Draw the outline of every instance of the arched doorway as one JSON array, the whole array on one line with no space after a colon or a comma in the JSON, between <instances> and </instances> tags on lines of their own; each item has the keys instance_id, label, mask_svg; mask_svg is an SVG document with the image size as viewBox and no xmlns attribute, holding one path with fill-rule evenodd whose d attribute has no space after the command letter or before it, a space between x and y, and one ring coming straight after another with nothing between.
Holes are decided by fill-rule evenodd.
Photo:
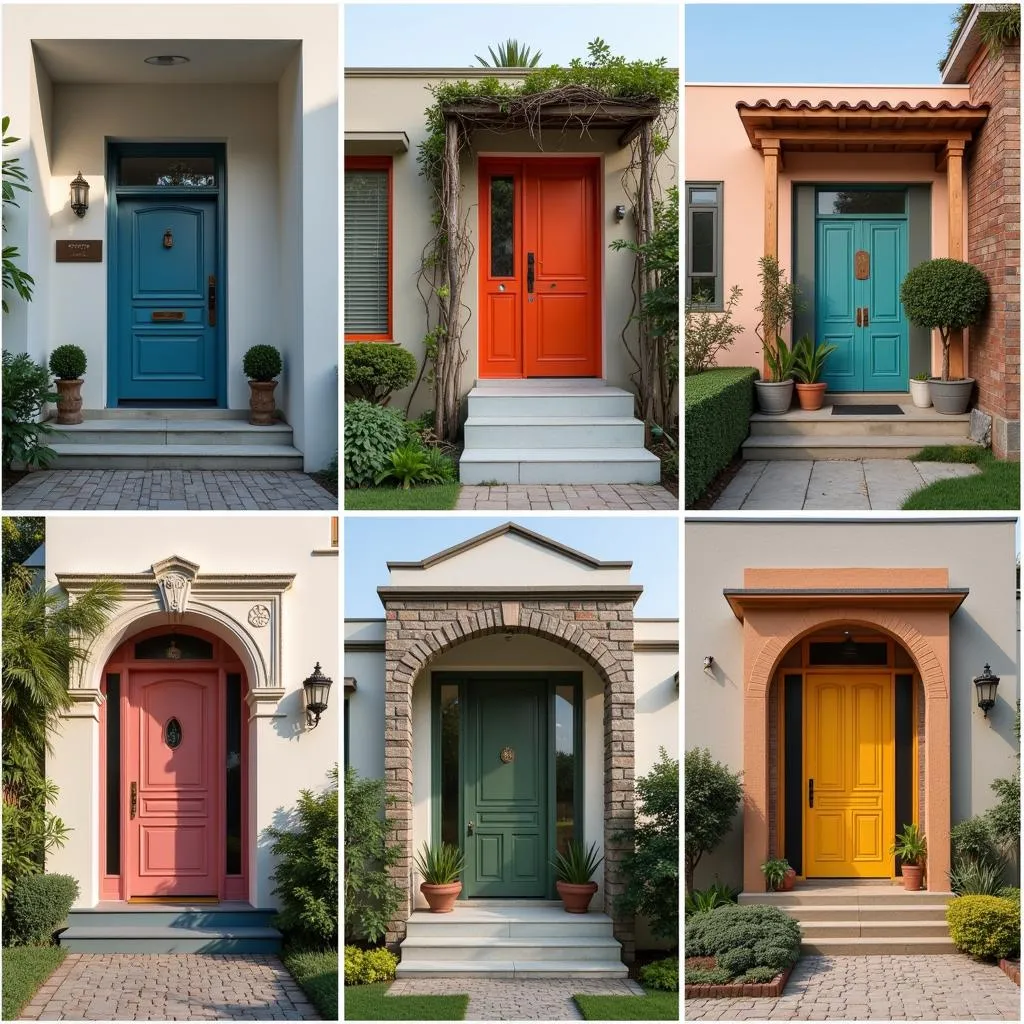
<instances>
[{"instance_id":1,"label":"arched doorway","mask_svg":"<svg viewBox=\"0 0 1024 1024\"><path fill-rule=\"evenodd\" d=\"M106 661L100 683L100 803L99 856L102 900L208 899L239 900L247 899L247 740L243 712L249 680L241 658L226 641L196 626L160 626L139 632L122 641Z\"/></svg>"}]
</instances>

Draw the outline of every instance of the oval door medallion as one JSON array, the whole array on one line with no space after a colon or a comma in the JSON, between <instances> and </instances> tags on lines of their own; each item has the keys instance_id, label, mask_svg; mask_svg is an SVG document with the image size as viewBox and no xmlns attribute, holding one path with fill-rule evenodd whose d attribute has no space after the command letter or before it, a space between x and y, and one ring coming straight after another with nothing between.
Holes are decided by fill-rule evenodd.
<instances>
[{"instance_id":1,"label":"oval door medallion","mask_svg":"<svg viewBox=\"0 0 1024 1024\"><path fill-rule=\"evenodd\" d=\"M503 763L508 764L514 760L514 750L510 747L505 746L500 753L500 758Z\"/></svg>"},{"instance_id":2,"label":"oval door medallion","mask_svg":"<svg viewBox=\"0 0 1024 1024\"><path fill-rule=\"evenodd\" d=\"M172 717L168 722L165 728L165 742L169 748L174 749L178 747L182 738L182 732L180 724L177 719Z\"/></svg>"}]
</instances>

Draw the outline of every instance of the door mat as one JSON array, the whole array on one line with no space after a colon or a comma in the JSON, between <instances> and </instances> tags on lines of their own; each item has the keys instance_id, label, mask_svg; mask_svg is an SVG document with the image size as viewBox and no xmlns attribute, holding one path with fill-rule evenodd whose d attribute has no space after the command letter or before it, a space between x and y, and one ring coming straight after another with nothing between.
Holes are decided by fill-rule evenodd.
<instances>
[{"instance_id":1,"label":"door mat","mask_svg":"<svg viewBox=\"0 0 1024 1024\"><path fill-rule=\"evenodd\" d=\"M837 404L832 407L832 415L904 415L903 409L899 405L893 404Z\"/></svg>"},{"instance_id":2,"label":"door mat","mask_svg":"<svg viewBox=\"0 0 1024 1024\"><path fill-rule=\"evenodd\" d=\"M160 897L130 897L127 902L131 904L169 905L216 904L220 903L219 897L205 896L195 897L176 897L172 898Z\"/></svg>"}]
</instances>

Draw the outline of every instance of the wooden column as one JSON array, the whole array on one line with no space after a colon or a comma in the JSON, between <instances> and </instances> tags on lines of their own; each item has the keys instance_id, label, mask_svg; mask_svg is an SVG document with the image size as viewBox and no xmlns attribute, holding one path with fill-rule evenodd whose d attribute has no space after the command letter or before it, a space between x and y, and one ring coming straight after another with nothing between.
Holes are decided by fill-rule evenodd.
<instances>
[{"instance_id":1,"label":"wooden column","mask_svg":"<svg viewBox=\"0 0 1024 1024\"><path fill-rule=\"evenodd\" d=\"M781 160L781 142L776 139L762 140L762 149L764 168L764 254L778 258L778 176Z\"/></svg>"},{"instance_id":2,"label":"wooden column","mask_svg":"<svg viewBox=\"0 0 1024 1024\"><path fill-rule=\"evenodd\" d=\"M966 142L960 140L948 140L946 144L945 157L947 176L948 222L948 256L953 259L964 260L963 201L963 159ZM950 347L950 376L954 378L964 376L967 363L962 329L951 332Z\"/></svg>"}]
</instances>

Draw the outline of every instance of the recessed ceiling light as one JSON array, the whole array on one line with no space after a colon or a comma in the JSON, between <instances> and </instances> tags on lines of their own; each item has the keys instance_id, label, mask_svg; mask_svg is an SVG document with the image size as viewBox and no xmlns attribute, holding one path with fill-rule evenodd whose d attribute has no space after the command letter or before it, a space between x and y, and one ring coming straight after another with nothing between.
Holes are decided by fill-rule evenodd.
<instances>
[{"instance_id":1,"label":"recessed ceiling light","mask_svg":"<svg viewBox=\"0 0 1024 1024\"><path fill-rule=\"evenodd\" d=\"M145 58L145 63L162 66L167 66L184 64L190 62L190 58L179 55L158 55Z\"/></svg>"}]
</instances>

